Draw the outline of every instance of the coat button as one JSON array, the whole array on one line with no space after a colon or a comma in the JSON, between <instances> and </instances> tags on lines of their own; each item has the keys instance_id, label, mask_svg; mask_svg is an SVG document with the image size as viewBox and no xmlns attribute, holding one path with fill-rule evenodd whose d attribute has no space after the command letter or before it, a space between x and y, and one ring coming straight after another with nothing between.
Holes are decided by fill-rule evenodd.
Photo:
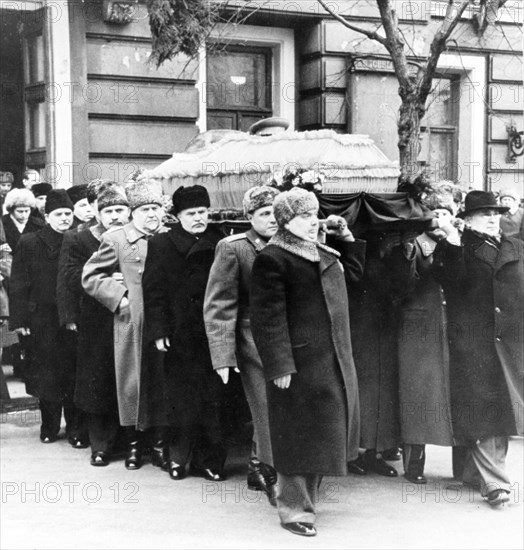
<instances>
[{"instance_id":1,"label":"coat button","mask_svg":"<svg viewBox=\"0 0 524 550\"><path fill-rule=\"evenodd\" d=\"M448 303L446 301L442 301L442 305L446 305Z\"/></svg>"},{"instance_id":2,"label":"coat button","mask_svg":"<svg viewBox=\"0 0 524 550\"><path fill-rule=\"evenodd\" d=\"M137 246L136 248L136 245L132 245L132 250L136 250Z\"/></svg>"},{"instance_id":3,"label":"coat button","mask_svg":"<svg viewBox=\"0 0 524 550\"><path fill-rule=\"evenodd\" d=\"M495 307L495 311L496 313L500 313L501 311L499 307Z\"/></svg>"},{"instance_id":4,"label":"coat button","mask_svg":"<svg viewBox=\"0 0 524 550\"><path fill-rule=\"evenodd\" d=\"M140 261L140 257L136 257L136 261L139 262Z\"/></svg>"},{"instance_id":5,"label":"coat button","mask_svg":"<svg viewBox=\"0 0 524 550\"><path fill-rule=\"evenodd\" d=\"M502 339L498 336L495 338L497 342L500 342L501 340Z\"/></svg>"},{"instance_id":6,"label":"coat button","mask_svg":"<svg viewBox=\"0 0 524 550\"><path fill-rule=\"evenodd\" d=\"M138 274L142 274L142 271L144 270L140 269L138 270Z\"/></svg>"}]
</instances>

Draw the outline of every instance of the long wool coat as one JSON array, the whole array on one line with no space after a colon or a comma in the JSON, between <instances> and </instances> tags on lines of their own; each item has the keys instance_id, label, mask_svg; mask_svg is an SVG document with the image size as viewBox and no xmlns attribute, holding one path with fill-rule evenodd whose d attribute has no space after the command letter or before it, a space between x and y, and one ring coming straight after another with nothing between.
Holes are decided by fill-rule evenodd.
<instances>
[{"instance_id":1,"label":"long wool coat","mask_svg":"<svg viewBox=\"0 0 524 550\"><path fill-rule=\"evenodd\" d=\"M479 439L489 436L524 435L524 352L523 348L524 334L524 242L515 238L503 236L499 249L474 232L465 229L462 238L462 246L455 246L446 241L441 241L435 250L434 272L445 291L448 313L448 334L450 353L451 402L454 433L456 437Z\"/></svg>"},{"instance_id":2,"label":"long wool coat","mask_svg":"<svg viewBox=\"0 0 524 550\"><path fill-rule=\"evenodd\" d=\"M286 231L279 231L257 257L253 265L251 287L251 325L254 339L264 367L266 379L271 440L275 469L284 474L300 474L347 475L347 462L357 457L359 442L359 413L357 379L352 354L346 280L355 280L362 275L365 250L365 242L340 243L341 257L334 250L301 240ZM291 374L291 383L288 389L278 389L272 380Z\"/></svg>"},{"instance_id":3,"label":"long wool coat","mask_svg":"<svg viewBox=\"0 0 524 550\"><path fill-rule=\"evenodd\" d=\"M196 424L204 425L213 420L205 416L212 410L208 405L224 401L225 388L219 376L213 371L203 317L203 306L206 287L217 243L223 235L209 226L198 238L185 231L180 224L175 224L168 233L157 235L150 240L144 280L145 328L144 339L151 346L155 340L166 337L170 338L170 346L164 360L169 425L175 427Z\"/></svg>"},{"instance_id":4,"label":"long wool coat","mask_svg":"<svg viewBox=\"0 0 524 550\"><path fill-rule=\"evenodd\" d=\"M165 421L163 398L159 398L163 385L161 380L151 381L149 377L156 377L161 374L159 369L153 366L142 369L143 350L142 341L144 303L142 289L142 280L148 245L147 237L131 222L121 227L109 230L102 237L100 248L85 264L82 276L83 289L114 314L115 368L120 422L121 426L134 426L145 428L154 425L163 425ZM130 303L130 319L121 316L118 307L123 296L127 296ZM124 278L123 284L112 278L114 272L121 272Z\"/></svg>"},{"instance_id":5,"label":"long wool coat","mask_svg":"<svg viewBox=\"0 0 524 550\"><path fill-rule=\"evenodd\" d=\"M47 225L39 231L22 236L15 251L10 282L10 295L11 317L10 324L12 328L29 327L31 332L28 352L29 356L24 371L26 391L30 394L49 401L72 400L73 396L75 376L68 354L69 349L67 331L60 326L57 307L56 285L59 255L63 236Z\"/></svg>"},{"instance_id":6,"label":"long wool coat","mask_svg":"<svg viewBox=\"0 0 524 550\"><path fill-rule=\"evenodd\" d=\"M85 293L81 283L83 267L89 258L98 250L104 228L100 224L80 232L74 231L66 233L60 256L57 288L58 295L63 298L58 302L61 323L77 323L78 333L76 356L76 381L74 399L77 406L87 412L98 414L110 413L117 409L116 385L114 361L113 322L114 315L98 301Z\"/></svg>"},{"instance_id":7,"label":"long wool coat","mask_svg":"<svg viewBox=\"0 0 524 550\"><path fill-rule=\"evenodd\" d=\"M400 246L394 248L389 256L381 259L378 254L377 245L369 235L364 277L354 285L349 297L352 326L353 353L359 381L359 386L361 421L361 448L368 449L385 450L400 445L398 345L398 337L400 317L400 301L407 293L415 273L415 255L406 257Z\"/></svg>"},{"instance_id":8,"label":"long wool coat","mask_svg":"<svg viewBox=\"0 0 524 550\"><path fill-rule=\"evenodd\" d=\"M446 330L446 308L442 286L437 283L432 274L433 255L437 242L427 235L423 234L416 239L416 277L412 290L402 303L401 310L401 323L399 337L399 376L401 441L408 444L420 444L453 445L450 403L449 372L449 353Z\"/></svg>"}]
</instances>

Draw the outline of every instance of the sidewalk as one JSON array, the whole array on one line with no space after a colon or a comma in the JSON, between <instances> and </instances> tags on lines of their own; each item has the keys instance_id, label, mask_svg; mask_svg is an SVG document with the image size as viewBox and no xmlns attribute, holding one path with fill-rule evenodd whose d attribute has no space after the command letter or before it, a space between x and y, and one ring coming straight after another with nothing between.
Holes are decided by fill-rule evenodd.
<instances>
[{"instance_id":1,"label":"sidewalk","mask_svg":"<svg viewBox=\"0 0 524 550\"><path fill-rule=\"evenodd\" d=\"M416 486L399 479L370 475L364 477L326 478L321 486L321 501L318 505L318 536L308 539L290 534L279 526L278 516L264 496L246 489L246 449L236 449L227 461L227 482L213 483L190 477L177 483L149 463L135 473L125 470L122 459L104 468L95 468L89 465L90 450L73 450L64 439L49 445L43 445L38 438L39 411L20 411L2 415L0 427L0 480L1 486L0 549L48 549L281 548L420 548L495 549L523 548L523 440L515 438L510 443L508 466L514 484L510 504L501 509L492 509L473 491L465 488L451 479L451 452L449 448L428 446L426 474L431 481L427 486ZM401 469L400 462L391 463Z\"/></svg>"}]
</instances>

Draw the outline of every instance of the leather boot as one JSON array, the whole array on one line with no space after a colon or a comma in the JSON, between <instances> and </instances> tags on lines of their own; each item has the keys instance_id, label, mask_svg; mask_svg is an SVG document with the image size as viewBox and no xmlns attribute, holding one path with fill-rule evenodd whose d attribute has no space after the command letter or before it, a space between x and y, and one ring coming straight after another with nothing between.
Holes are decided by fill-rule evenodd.
<instances>
[{"instance_id":1,"label":"leather boot","mask_svg":"<svg viewBox=\"0 0 524 550\"><path fill-rule=\"evenodd\" d=\"M142 451L142 447L140 442L138 438L134 440L129 442L126 453L125 464L126 469L131 470L136 470L141 468L143 464Z\"/></svg>"},{"instance_id":2,"label":"leather boot","mask_svg":"<svg viewBox=\"0 0 524 550\"><path fill-rule=\"evenodd\" d=\"M404 445L403 453L404 469L405 470L404 477L409 481L416 484L426 484L428 479L424 476L425 456L425 445L414 444Z\"/></svg>"},{"instance_id":3,"label":"leather boot","mask_svg":"<svg viewBox=\"0 0 524 550\"><path fill-rule=\"evenodd\" d=\"M151 463L155 466L167 471L169 464L169 460L168 449L166 444L164 440L160 440L155 442L151 451Z\"/></svg>"}]
</instances>

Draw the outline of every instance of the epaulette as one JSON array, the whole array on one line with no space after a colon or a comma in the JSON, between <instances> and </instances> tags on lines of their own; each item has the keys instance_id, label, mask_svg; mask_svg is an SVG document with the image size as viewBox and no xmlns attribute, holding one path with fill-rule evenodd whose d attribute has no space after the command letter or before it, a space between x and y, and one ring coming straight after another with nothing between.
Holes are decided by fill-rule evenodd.
<instances>
[{"instance_id":1,"label":"epaulette","mask_svg":"<svg viewBox=\"0 0 524 550\"><path fill-rule=\"evenodd\" d=\"M240 240L247 239L247 237L246 233L238 233L240 234L236 234L225 237L225 239L223 239L229 243L235 242Z\"/></svg>"}]
</instances>

